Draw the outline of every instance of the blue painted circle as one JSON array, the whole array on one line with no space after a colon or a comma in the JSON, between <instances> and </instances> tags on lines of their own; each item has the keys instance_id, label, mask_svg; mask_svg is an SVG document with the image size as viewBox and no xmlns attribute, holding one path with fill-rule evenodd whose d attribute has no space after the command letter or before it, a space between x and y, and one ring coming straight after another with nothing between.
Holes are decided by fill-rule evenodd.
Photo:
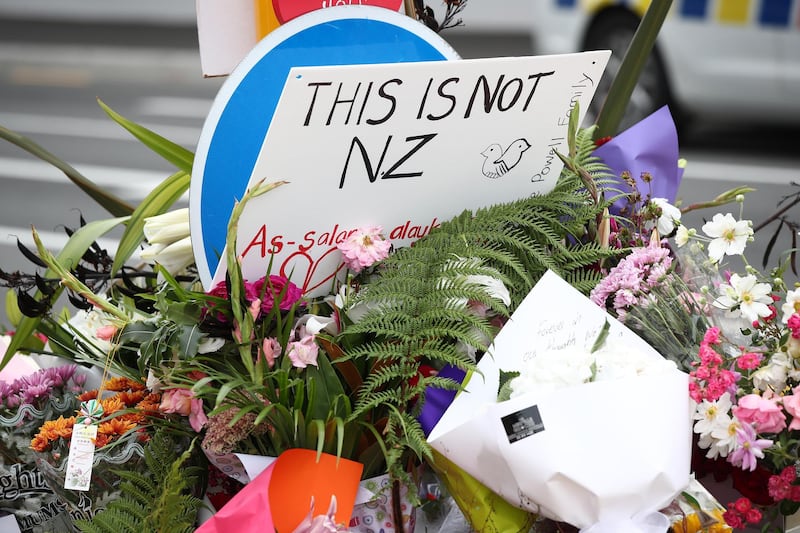
<instances>
[{"instance_id":1,"label":"blue painted circle","mask_svg":"<svg viewBox=\"0 0 800 533\"><path fill-rule=\"evenodd\" d=\"M209 286L224 248L228 221L235 202L245 191L290 69L296 66L317 66L388 63L458 59L457 53L440 37L420 23L388 9L362 6L349 6L319 10L300 17L280 27L259 43L231 75L220 91L204 126L195 158L190 193L190 206L193 246L197 265L204 286ZM313 147L309 147L309 156L313 158Z\"/></svg>"}]
</instances>

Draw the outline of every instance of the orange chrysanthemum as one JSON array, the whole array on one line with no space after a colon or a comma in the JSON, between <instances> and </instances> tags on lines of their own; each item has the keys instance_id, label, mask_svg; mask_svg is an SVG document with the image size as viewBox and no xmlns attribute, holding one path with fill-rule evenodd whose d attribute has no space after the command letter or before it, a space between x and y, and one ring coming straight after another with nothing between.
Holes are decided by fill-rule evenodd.
<instances>
[{"instance_id":1,"label":"orange chrysanthemum","mask_svg":"<svg viewBox=\"0 0 800 533\"><path fill-rule=\"evenodd\" d=\"M130 391L121 391L116 395L120 400L126 407L131 407L142 401L145 396L146 392L144 390Z\"/></svg>"},{"instance_id":2,"label":"orange chrysanthemum","mask_svg":"<svg viewBox=\"0 0 800 533\"><path fill-rule=\"evenodd\" d=\"M124 377L115 377L105 382L103 388L106 390L115 392L124 391L136 391L145 390L146 387L143 384Z\"/></svg>"},{"instance_id":3,"label":"orange chrysanthemum","mask_svg":"<svg viewBox=\"0 0 800 533\"><path fill-rule=\"evenodd\" d=\"M54 441L60 438L66 439L70 439L75 421L75 417L65 418L62 416L55 420L46 421L40 428L38 434L32 439L31 448L40 452L44 451L50 447Z\"/></svg>"},{"instance_id":4,"label":"orange chrysanthemum","mask_svg":"<svg viewBox=\"0 0 800 533\"><path fill-rule=\"evenodd\" d=\"M100 424L98 430L98 434L103 434L111 436L115 435L119 436L123 435L137 427L137 423L131 420L127 420L122 417L117 417Z\"/></svg>"},{"instance_id":5,"label":"orange chrysanthemum","mask_svg":"<svg viewBox=\"0 0 800 533\"><path fill-rule=\"evenodd\" d=\"M82 402L92 400L97 398L99 391L95 389L95 390L86 391L81 394L77 396L78 400Z\"/></svg>"},{"instance_id":6,"label":"orange chrysanthemum","mask_svg":"<svg viewBox=\"0 0 800 533\"><path fill-rule=\"evenodd\" d=\"M125 404L116 395L111 397L100 400L100 403L103 409L103 416L109 416L113 414L126 408Z\"/></svg>"}]
</instances>

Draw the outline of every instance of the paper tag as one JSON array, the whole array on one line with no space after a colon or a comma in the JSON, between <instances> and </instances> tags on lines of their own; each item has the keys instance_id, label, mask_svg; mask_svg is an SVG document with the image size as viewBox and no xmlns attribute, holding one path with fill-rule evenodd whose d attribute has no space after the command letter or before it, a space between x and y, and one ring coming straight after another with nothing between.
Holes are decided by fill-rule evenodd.
<instances>
[{"instance_id":1,"label":"paper tag","mask_svg":"<svg viewBox=\"0 0 800 533\"><path fill-rule=\"evenodd\" d=\"M89 490L91 477L92 466L95 449L95 441L98 429L97 424L78 424L73 427L73 432L70 447L66 470L64 489L85 491Z\"/></svg>"},{"instance_id":2,"label":"paper tag","mask_svg":"<svg viewBox=\"0 0 800 533\"><path fill-rule=\"evenodd\" d=\"M540 432L545 430L537 404L521 410L507 415L501 418L510 444Z\"/></svg>"}]
</instances>

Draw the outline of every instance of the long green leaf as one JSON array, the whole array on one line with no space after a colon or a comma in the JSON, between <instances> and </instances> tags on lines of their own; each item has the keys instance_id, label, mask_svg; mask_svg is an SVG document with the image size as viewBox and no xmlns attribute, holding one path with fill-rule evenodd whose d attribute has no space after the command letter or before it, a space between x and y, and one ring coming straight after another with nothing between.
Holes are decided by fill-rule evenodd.
<instances>
[{"instance_id":1,"label":"long green leaf","mask_svg":"<svg viewBox=\"0 0 800 533\"><path fill-rule=\"evenodd\" d=\"M636 31L626 52L619 69L612 83L605 101L597 119L597 128L594 133L594 139L615 135L623 117L629 101L641 72L654 46L657 36L671 6L673 0L653 0L644 15Z\"/></svg>"},{"instance_id":2,"label":"long green leaf","mask_svg":"<svg viewBox=\"0 0 800 533\"><path fill-rule=\"evenodd\" d=\"M112 268L112 273L118 272L144 239L144 224L146 218L164 213L189 189L191 175L181 170L171 176L160 184L141 202L132 215L119 244Z\"/></svg>"},{"instance_id":3,"label":"long green leaf","mask_svg":"<svg viewBox=\"0 0 800 533\"><path fill-rule=\"evenodd\" d=\"M127 221L130 217L118 217L118 218L95 221L87 224L75 231L57 257L59 263L73 265L77 263L92 243L115 227ZM1 371L17 351L22 351L25 340L36 331L41 321L41 317L23 317L16 329L16 331L0 364ZM49 268L44 275L45 278L52 277L56 274ZM54 300L60 295L63 289L59 287L53 296ZM40 297L41 293L37 291L36 298Z\"/></svg>"},{"instance_id":4,"label":"long green leaf","mask_svg":"<svg viewBox=\"0 0 800 533\"><path fill-rule=\"evenodd\" d=\"M0 126L0 137L16 145L31 154L59 169L75 184L113 216L117 217L130 215L134 211L134 207L115 195L104 190L83 175L73 167L45 149L31 139Z\"/></svg>"},{"instance_id":5,"label":"long green leaf","mask_svg":"<svg viewBox=\"0 0 800 533\"><path fill-rule=\"evenodd\" d=\"M116 122L128 131L146 146L181 170L187 173L191 173L194 156L192 152L184 148L154 132L126 118L114 111L101 100L97 98L98 103L103 110Z\"/></svg>"}]
</instances>

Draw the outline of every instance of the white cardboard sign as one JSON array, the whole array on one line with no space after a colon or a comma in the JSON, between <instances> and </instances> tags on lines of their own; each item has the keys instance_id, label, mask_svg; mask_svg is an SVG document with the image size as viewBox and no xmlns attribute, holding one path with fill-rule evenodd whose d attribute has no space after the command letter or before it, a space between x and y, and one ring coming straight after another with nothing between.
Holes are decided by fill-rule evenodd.
<instances>
[{"instance_id":1,"label":"white cardboard sign","mask_svg":"<svg viewBox=\"0 0 800 533\"><path fill-rule=\"evenodd\" d=\"M271 273L289 276L311 296L330 290L330 281L342 264L336 246L352 231L364 225L380 225L395 247L407 245L465 209L475 209L550 191L563 166L555 152L567 153L567 126L572 107L587 108L611 52L599 51L562 55L374 65L299 67L291 69L249 182L286 180L290 183L248 203L240 222L237 247L245 279L256 279L264 275L272 261ZM224 278L224 270L218 269L215 280Z\"/></svg>"}]
</instances>

